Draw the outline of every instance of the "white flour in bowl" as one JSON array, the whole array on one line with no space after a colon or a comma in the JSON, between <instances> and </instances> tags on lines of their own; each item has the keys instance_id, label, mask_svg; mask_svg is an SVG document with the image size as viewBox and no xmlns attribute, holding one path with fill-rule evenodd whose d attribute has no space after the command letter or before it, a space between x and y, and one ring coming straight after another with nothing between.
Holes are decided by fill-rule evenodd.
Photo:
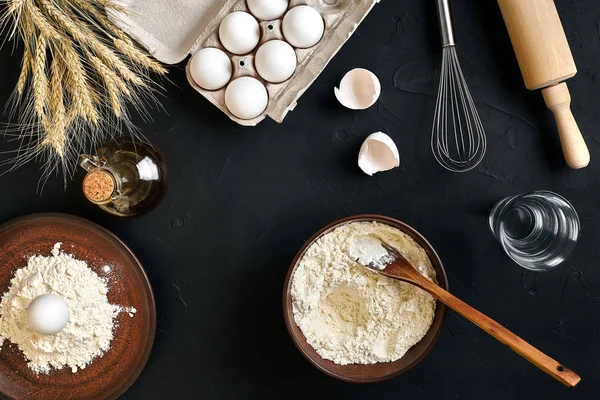
<instances>
[{"instance_id":1,"label":"white flour in bowl","mask_svg":"<svg viewBox=\"0 0 600 400\"><path fill-rule=\"evenodd\" d=\"M61 369L68 366L74 373L90 364L94 359L103 355L110 347L117 315L122 312L127 312L132 318L137 311L135 308L110 304L107 297L108 290L106 278L102 279L83 261L60 251L61 243L56 243L49 257L38 255L29 257L27 265L16 271L9 288L0 301L0 349L5 339L17 345L28 361L28 367L35 372L47 374L53 369ZM69 320L67 326L59 333L47 336L36 333L29 329L27 319L27 308L32 300L47 293L58 295L64 299L69 309Z\"/></svg>"},{"instance_id":2,"label":"white flour in bowl","mask_svg":"<svg viewBox=\"0 0 600 400\"><path fill-rule=\"evenodd\" d=\"M357 252L351 247L357 243L355 238L374 233L385 242L396 249L429 280L436 281L435 272L425 251L408 235L393 227L375 222L354 222L342 226L323 236L307 249L293 276L291 291L294 319L307 341L321 357L342 365L351 364L371 364L381 362L390 362L400 359L407 351L424 337L433 322L436 302L433 297L415 286L380 275L355 262L348 254Z\"/></svg>"}]
</instances>

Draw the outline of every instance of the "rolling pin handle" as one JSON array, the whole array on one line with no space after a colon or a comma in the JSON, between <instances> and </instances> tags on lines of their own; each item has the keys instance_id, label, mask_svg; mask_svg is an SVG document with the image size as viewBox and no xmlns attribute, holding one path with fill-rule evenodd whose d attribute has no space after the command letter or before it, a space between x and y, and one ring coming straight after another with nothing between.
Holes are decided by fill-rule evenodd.
<instances>
[{"instance_id":1,"label":"rolling pin handle","mask_svg":"<svg viewBox=\"0 0 600 400\"><path fill-rule=\"evenodd\" d=\"M566 82L563 82L556 85L548 87L542 90L543 97L547 106L553 113L555 117L565 160L571 169L580 169L586 167L590 161L590 155L589 151L570 108L571 98Z\"/></svg>"}]
</instances>

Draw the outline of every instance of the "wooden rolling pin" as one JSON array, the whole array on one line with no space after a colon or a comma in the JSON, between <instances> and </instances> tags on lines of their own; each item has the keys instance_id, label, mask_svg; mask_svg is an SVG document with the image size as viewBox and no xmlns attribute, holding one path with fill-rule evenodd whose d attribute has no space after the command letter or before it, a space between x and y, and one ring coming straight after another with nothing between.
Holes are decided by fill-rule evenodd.
<instances>
[{"instance_id":1,"label":"wooden rolling pin","mask_svg":"<svg viewBox=\"0 0 600 400\"><path fill-rule=\"evenodd\" d=\"M590 154L570 108L571 97L567 85L564 81L574 76L577 71L566 36L553 0L498 0L499 4L527 89L532 90L542 89L542 93L546 104L553 113L555 117L565 160L572 169L579 169L588 165L590 160Z\"/></svg>"}]
</instances>

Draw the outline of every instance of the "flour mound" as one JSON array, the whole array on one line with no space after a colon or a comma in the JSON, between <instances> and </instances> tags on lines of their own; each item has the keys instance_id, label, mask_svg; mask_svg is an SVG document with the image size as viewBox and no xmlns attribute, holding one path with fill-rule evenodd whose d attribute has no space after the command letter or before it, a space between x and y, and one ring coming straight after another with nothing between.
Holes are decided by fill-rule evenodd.
<instances>
[{"instance_id":1,"label":"flour mound","mask_svg":"<svg viewBox=\"0 0 600 400\"><path fill-rule=\"evenodd\" d=\"M291 289L294 319L308 342L320 356L341 365L354 364L371 364L381 362L390 362L400 359L407 351L424 337L433 322L436 302L433 297L415 286L380 275L359 264L355 260L365 256L368 262L382 259L377 248L361 250L356 248L363 236L374 234L399 252L428 279L435 281L435 272L425 251L409 236L394 227L374 222L354 222L337 228L322 237L309 247L294 274Z\"/></svg>"},{"instance_id":2,"label":"flour mound","mask_svg":"<svg viewBox=\"0 0 600 400\"><path fill-rule=\"evenodd\" d=\"M16 271L8 291L4 294L0 303L0 347L5 339L17 345L28 361L28 367L35 372L47 374L53 369L61 369L68 365L74 373L79 369L83 369L97 357L101 356L110 348L116 316L125 309L119 306L110 304L107 297L108 290L106 282L90 269L86 263L60 251L61 243L57 243L52 250L52 255L48 257L37 255L31 256L28 260L27 266ZM27 321L27 308L30 302L37 297L49 293L61 296L67 304L70 314L69 322L63 331L55 335L44 336L30 330Z\"/></svg>"}]
</instances>

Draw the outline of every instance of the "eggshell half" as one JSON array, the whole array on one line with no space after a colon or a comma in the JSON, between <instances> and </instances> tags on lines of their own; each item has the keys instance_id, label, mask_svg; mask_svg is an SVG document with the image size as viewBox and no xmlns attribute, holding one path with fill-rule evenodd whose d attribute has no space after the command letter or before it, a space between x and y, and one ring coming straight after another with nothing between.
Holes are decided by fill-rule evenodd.
<instances>
[{"instance_id":1,"label":"eggshell half","mask_svg":"<svg viewBox=\"0 0 600 400\"><path fill-rule=\"evenodd\" d=\"M345 75L340 83L339 88L334 88L334 92L336 97L341 104L350 109L359 110L365 109L373 105L379 98L381 90L381 85L379 80L375 74L368 70L360 68L357 68L350 71Z\"/></svg>"},{"instance_id":2,"label":"eggshell half","mask_svg":"<svg viewBox=\"0 0 600 400\"><path fill-rule=\"evenodd\" d=\"M362 171L371 176L375 173L390 170L399 166L399 153L397 147L392 139L386 134L382 132L377 132L368 136L363 143L359 151L358 164Z\"/></svg>"}]
</instances>

